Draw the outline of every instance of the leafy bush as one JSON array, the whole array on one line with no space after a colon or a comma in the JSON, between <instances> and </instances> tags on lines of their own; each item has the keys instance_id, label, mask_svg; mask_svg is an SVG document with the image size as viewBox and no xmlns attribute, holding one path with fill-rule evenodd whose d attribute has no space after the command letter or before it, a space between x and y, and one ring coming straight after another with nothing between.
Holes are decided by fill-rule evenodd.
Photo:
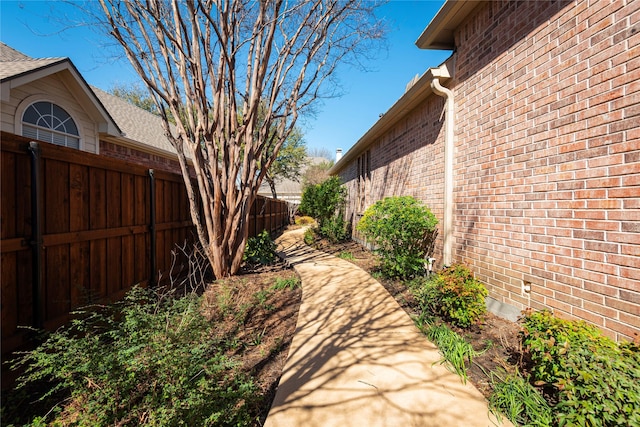
<instances>
[{"instance_id":1,"label":"leafy bush","mask_svg":"<svg viewBox=\"0 0 640 427\"><path fill-rule=\"evenodd\" d=\"M201 313L201 298L192 293L182 298L160 297L152 291L136 287L128 293L124 300L100 311L83 313L86 317L72 322L71 326L51 334L42 345L24 355L18 365L26 367L26 372L19 380L19 388L41 381L52 381L53 385L43 398L65 389L71 395L70 404L49 412L79 425L245 425L249 423L248 407L257 388L250 380L237 371L235 362L217 349L210 336L210 325Z\"/></svg>"},{"instance_id":2,"label":"leafy bush","mask_svg":"<svg viewBox=\"0 0 640 427\"><path fill-rule=\"evenodd\" d=\"M335 243L341 242L347 240L350 236L347 225L341 215L337 215L328 219L323 222L322 226L319 227L319 234L324 237Z\"/></svg>"},{"instance_id":3,"label":"leafy bush","mask_svg":"<svg viewBox=\"0 0 640 427\"><path fill-rule=\"evenodd\" d=\"M247 240L247 244L245 248L244 261L251 264L268 265L273 264L277 258L276 251L276 245L267 230L263 230L257 237L251 237Z\"/></svg>"},{"instance_id":4,"label":"leafy bush","mask_svg":"<svg viewBox=\"0 0 640 427\"><path fill-rule=\"evenodd\" d=\"M472 272L462 264L455 264L450 267L444 269L432 279L424 282L423 287L416 292L416 296L422 307L442 317L457 326L465 328L477 323L486 312L485 298L488 294L484 285L473 277Z\"/></svg>"},{"instance_id":5,"label":"leafy bush","mask_svg":"<svg viewBox=\"0 0 640 427\"><path fill-rule=\"evenodd\" d=\"M350 236L343 217L343 211L346 201L346 189L341 183L339 177L331 177L320 184L307 186L303 192L300 207L300 211L315 218L318 223L318 232L321 236L326 237L335 242L344 240Z\"/></svg>"},{"instance_id":6,"label":"leafy bush","mask_svg":"<svg viewBox=\"0 0 640 427\"><path fill-rule=\"evenodd\" d=\"M315 222L313 218L309 216L300 216L302 217L297 217L295 220L295 224L300 226L313 224Z\"/></svg>"},{"instance_id":7,"label":"leafy bush","mask_svg":"<svg viewBox=\"0 0 640 427\"><path fill-rule=\"evenodd\" d=\"M425 269L425 258L432 244L438 221L434 214L425 206L411 196L403 196L401 197L388 197L375 203L367 209L356 228L365 235L368 241L374 244L382 259L382 273L389 277L410 277L423 274Z\"/></svg>"},{"instance_id":8,"label":"leafy bush","mask_svg":"<svg viewBox=\"0 0 640 427\"><path fill-rule=\"evenodd\" d=\"M529 313L525 318L521 335L523 346L532 361L531 375L535 385L544 387L553 400L558 402L552 409L559 425L620 426L640 425L640 349L638 345L626 342L617 344L603 335L597 328L582 321L570 321L557 318L547 311Z\"/></svg>"},{"instance_id":9,"label":"leafy bush","mask_svg":"<svg viewBox=\"0 0 640 427\"><path fill-rule=\"evenodd\" d=\"M310 229L305 230L304 237L303 239L305 244L307 245L311 245L314 243L315 239L315 233L313 229L309 228Z\"/></svg>"},{"instance_id":10,"label":"leafy bush","mask_svg":"<svg viewBox=\"0 0 640 427\"><path fill-rule=\"evenodd\" d=\"M502 412L513 424L524 427L547 427L553 424L553 420L550 407L547 402L539 392L517 371L515 373L507 375L503 373L504 379L500 378L496 372L491 372L491 378L493 387L493 391L489 399L489 404L492 411L498 415Z\"/></svg>"}]
</instances>

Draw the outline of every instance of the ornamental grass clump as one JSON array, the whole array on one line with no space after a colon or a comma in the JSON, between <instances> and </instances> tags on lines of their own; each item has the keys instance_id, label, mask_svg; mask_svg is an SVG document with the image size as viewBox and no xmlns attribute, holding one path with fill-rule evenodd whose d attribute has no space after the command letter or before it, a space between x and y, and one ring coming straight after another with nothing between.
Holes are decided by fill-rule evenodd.
<instances>
[{"instance_id":1,"label":"ornamental grass clump","mask_svg":"<svg viewBox=\"0 0 640 427\"><path fill-rule=\"evenodd\" d=\"M525 427L548 427L554 424L551 409L548 403L535 387L530 384L528 380L517 371L508 374L503 370L490 373L493 391L489 399L489 404L491 411L499 417L503 414L513 423L518 426Z\"/></svg>"},{"instance_id":2,"label":"ornamental grass clump","mask_svg":"<svg viewBox=\"0 0 640 427\"><path fill-rule=\"evenodd\" d=\"M377 252L381 257L381 272L388 277L409 278L425 274L425 258L429 253L433 245L438 220L430 210L419 201L409 195L398 197L388 197L375 203L366 210L356 229L364 235L369 243L373 244Z\"/></svg>"}]
</instances>

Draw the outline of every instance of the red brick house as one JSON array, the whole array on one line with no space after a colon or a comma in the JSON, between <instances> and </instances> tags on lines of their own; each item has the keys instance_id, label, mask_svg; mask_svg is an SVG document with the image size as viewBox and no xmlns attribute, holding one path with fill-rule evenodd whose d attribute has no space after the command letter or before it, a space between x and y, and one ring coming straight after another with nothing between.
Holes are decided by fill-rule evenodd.
<instances>
[{"instance_id":1,"label":"red brick house","mask_svg":"<svg viewBox=\"0 0 640 427\"><path fill-rule=\"evenodd\" d=\"M32 58L0 42L0 61L1 113L0 130L10 133L69 147L96 154L117 158L144 165L149 168L180 172L175 151L165 136L160 118L119 98L87 84L69 58Z\"/></svg>"},{"instance_id":2,"label":"red brick house","mask_svg":"<svg viewBox=\"0 0 640 427\"><path fill-rule=\"evenodd\" d=\"M490 310L514 319L525 307L549 308L562 317L585 319L616 339L634 339L640 331L640 1L504 1L447 1L416 42L419 48L452 50L452 56L441 66L427 70L330 171L343 179L349 190L348 216L355 225L365 208L375 201L389 195L412 195L426 203L440 220L435 256L438 266L464 261L488 287Z\"/></svg>"}]
</instances>

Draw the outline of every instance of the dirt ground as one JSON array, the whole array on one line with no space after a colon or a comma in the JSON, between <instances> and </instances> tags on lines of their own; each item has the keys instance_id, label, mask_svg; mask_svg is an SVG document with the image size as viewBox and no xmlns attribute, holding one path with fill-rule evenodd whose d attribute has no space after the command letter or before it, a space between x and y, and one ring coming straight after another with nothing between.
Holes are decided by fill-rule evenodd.
<instances>
[{"instance_id":1,"label":"dirt ground","mask_svg":"<svg viewBox=\"0 0 640 427\"><path fill-rule=\"evenodd\" d=\"M296 273L282 262L275 265L251 270L243 269L239 275L209 284L205 292L206 300L205 313L210 319L213 326L212 337L225 337L225 346L229 355L241 363L242 370L251 375L260 392L250 404L250 411L256 427L263 425L273 400L278 383L284 367L295 328L301 299L301 290L299 286L287 287L283 289L273 289L277 280L297 279ZM8 399L12 402L6 412L0 412L0 425L5 425L9 420L19 425L47 412L51 406L52 402L33 402L35 398L22 401L17 397ZM35 383L26 391L27 395L40 396L45 388ZM7 398L14 392L8 389L3 391L2 407L7 404ZM67 400L67 395L63 394L58 400ZM65 420L64 412L58 420Z\"/></svg>"},{"instance_id":2,"label":"dirt ground","mask_svg":"<svg viewBox=\"0 0 640 427\"><path fill-rule=\"evenodd\" d=\"M274 397L278 383L284 367L295 328L301 299L301 291L300 287L274 291L273 286L277 279L286 279L297 278L296 273L282 262L272 266L249 270L243 269L239 275L215 282L208 287L205 293L210 308L209 317L214 319L215 336L228 336L238 344L228 343L229 354L239 358L244 371L252 375L261 392L261 398L256 401L252 410L257 427L263 425Z\"/></svg>"}]
</instances>

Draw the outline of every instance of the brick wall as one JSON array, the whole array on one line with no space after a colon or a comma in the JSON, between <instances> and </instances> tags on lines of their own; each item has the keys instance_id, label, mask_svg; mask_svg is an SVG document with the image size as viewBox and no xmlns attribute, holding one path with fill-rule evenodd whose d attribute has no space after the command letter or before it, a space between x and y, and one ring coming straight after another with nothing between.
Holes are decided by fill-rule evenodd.
<instances>
[{"instance_id":1,"label":"brick wall","mask_svg":"<svg viewBox=\"0 0 640 427\"><path fill-rule=\"evenodd\" d=\"M143 165L151 169L161 170L181 174L180 166L177 160L169 159L162 156L152 154L124 146L101 140L100 143L100 155L111 157Z\"/></svg>"},{"instance_id":2,"label":"brick wall","mask_svg":"<svg viewBox=\"0 0 640 427\"><path fill-rule=\"evenodd\" d=\"M444 105L444 99L436 97L432 97L410 112L372 145L369 152L371 174L369 179L365 179L363 187L364 193L358 202L358 162L354 161L341 173L341 177L347 185L349 196L349 204L347 208L347 218L351 219L354 229L365 208L384 197L396 195L410 195L422 201L438 218L442 220L444 171L439 159L443 157L444 148L441 135L443 124L440 119ZM442 221L439 222L435 256L440 261L442 250Z\"/></svg>"},{"instance_id":3,"label":"brick wall","mask_svg":"<svg viewBox=\"0 0 640 427\"><path fill-rule=\"evenodd\" d=\"M616 338L632 338L640 329L640 2L491 2L476 10L455 34L457 47L455 92L456 96L456 180L455 257L470 264L480 280L488 284L492 297L517 307L549 307L563 317L585 319L603 328L607 334ZM522 284L531 284L531 293L522 292Z\"/></svg>"},{"instance_id":4,"label":"brick wall","mask_svg":"<svg viewBox=\"0 0 640 427\"><path fill-rule=\"evenodd\" d=\"M616 339L633 338L640 331L640 1L588 1L493 1L480 4L455 32L456 44L454 80L445 84L455 92L455 106L454 261L467 263L489 289L491 297L516 309L549 307L562 317L584 319L601 327L606 334ZM432 94L370 146L372 175L367 192L367 205L387 195L411 194L426 202L442 222L443 166L442 116L443 99ZM340 173L350 191L350 212L357 220L357 164L355 160ZM436 256L439 260L442 243L439 238ZM523 285L530 286L531 292L524 292Z\"/></svg>"}]
</instances>

